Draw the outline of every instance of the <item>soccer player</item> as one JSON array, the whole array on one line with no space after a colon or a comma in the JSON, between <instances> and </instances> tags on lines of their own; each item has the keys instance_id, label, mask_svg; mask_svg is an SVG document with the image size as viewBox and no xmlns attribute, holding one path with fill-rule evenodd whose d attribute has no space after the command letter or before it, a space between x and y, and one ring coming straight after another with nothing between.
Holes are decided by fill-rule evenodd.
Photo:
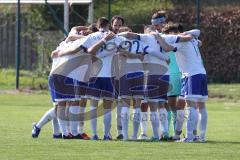
<instances>
[{"instance_id":1,"label":"soccer player","mask_svg":"<svg viewBox=\"0 0 240 160\"><path fill-rule=\"evenodd\" d=\"M99 28L99 32L94 33L87 36L84 42L81 46L83 48L89 53L95 55L102 60L102 67L100 71L97 76L91 78L89 82L89 87L87 91L87 95L91 98L90 106L91 114L91 126L93 134L92 140L98 140L97 129L97 112L98 101L103 98L104 118L104 140L111 140L110 130L111 126L111 119L112 103L115 97L113 83L113 77L111 73L111 69L113 54L117 53L117 46L121 43L122 39L116 36L113 32L109 31L109 21L104 17L99 18L97 23Z\"/></svg>"},{"instance_id":2,"label":"soccer player","mask_svg":"<svg viewBox=\"0 0 240 160\"><path fill-rule=\"evenodd\" d=\"M141 99L144 98L144 74L143 65L140 59L131 57L130 59L129 55L127 58L119 60L121 62L120 67L120 91L120 95L123 106L122 108L121 117L123 129L123 134L124 140L128 140L128 127L129 115L130 101L132 100L134 101L133 112L133 131L132 140L136 140L137 139L137 135L140 122L140 107ZM149 54L165 60L166 58L163 54L162 56L160 51L156 51L155 49L143 42L135 39L136 40L127 40L125 41L125 45L130 46L126 48L128 53L139 55L144 53L145 54ZM125 28L120 28L120 30L126 30L126 26Z\"/></svg>"},{"instance_id":3,"label":"soccer player","mask_svg":"<svg viewBox=\"0 0 240 160\"><path fill-rule=\"evenodd\" d=\"M168 135L168 131L167 112L163 104L165 103L166 99L166 95L168 87L168 83L169 79L167 72L168 72L168 66L166 62L166 61L161 60L151 55L146 55L146 61L143 63L146 63L146 67L149 73L147 75L147 84L146 86L150 88L148 89L147 87L147 91L146 95L145 95L150 106L151 113L150 117L153 129L153 140L155 140L159 139L159 131L158 133L159 125L159 121L157 111L159 107L160 109L160 122L162 123L164 134ZM160 52L163 52L163 48L165 51L170 51L174 49L173 47L168 45L165 41L165 40L172 44L178 42L179 40L181 41L185 41L191 39L191 37L189 36L165 36L164 39L157 33L153 33L153 28L147 26L146 31L150 32L150 30L152 34L144 34L126 33L125 36L131 38L137 38L146 43L150 46L156 50ZM152 86L156 88L151 88ZM161 103L160 105L158 104Z\"/></svg>"},{"instance_id":4,"label":"soccer player","mask_svg":"<svg viewBox=\"0 0 240 160\"><path fill-rule=\"evenodd\" d=\"M174 135L173 140L180 140L180 136L184 118L184 112L185 100L181 98L177 98L180 96L181 90L181 75L182 77L181 71L180 71L176 61L175 52L170 52L169 55L170 59L169 68L170 82L171 88L167 94L168 98L167 109L168 110L169 134L171 134L171 130L173 126ZM166 26L162 29L164 34L169 34L168 25L164 25ZM179 30L182 30L182 26L180 24L179 26ZM164 30L168 30L167 32ZM176 129L177 127L177 131Z\"/></svg>"},{"instance_id":5,"label":"soccer player","mask_svg":"<svg viewBox=\"0 0 240 160\"><path fill-rule=\"evenodd\" d=\"M114 32L116 34L120 32L119 30L124 24L124 19L123 17L119 15L116 15L112 17L111 21L111 25L110 30ZM122 106L121 102L117 99L116 101L117 105L117 112L116 116L117 120L117 134L118 134L116 138L117 139L123 139L122 129L121 120L121 106ZM117 80L115 80L114 85L115 83L115 88L119 88L119 81ZM118 97L118 95L115 96ZM118 93L117 91L116 94Z\"/></svg>"},{"instance_id":6,"label":"soccer player","mask_svg":"<svg viewBox=\"0 0 240 160\"><path fill-rule=\"evenodd\" d=\"M187 105L188 114L187 125L187 138L184 139L183 142L193 142L194 136L193 130L196 128L198 115L197 106L201 115L200 128L201 132L200 133L200 137L199 142L205 142L206 138L205 138L207 123L208 116L205 103L208 97L207 84L207 80L206 71L203 65L201 55L198 46L200 42L196 39L200 34L200 30L193 30L186 33L194 34L195 38L188 42L176 44L177 50L176 55L176 59L183 76L182 80L182 84L181 95L183 95L186 101ZM175 24L169 27L175 34L179 34L179 29Z\"/></svg>"},{"instance_id":7,"label":"soccer player","mask_svg":"<svg viewBox=\"0 0 240 160\"><path fill-rule=\"evenodd\" d=\"M52 100L54 104L54 107L52 108L44 114L44 115L40 120L39 122L33 125L32 136L33 138L37 138L40 132L42 127L48 122L52 120L53 124L53 138L62 138L62 136L59 131L59 125L56 116L56 109L58 102L55 101L54 91L53 94ZM66 46L68 46L74 45L71 42L84 37L85 36L90 33L96 31L96 28L93 26L95 25L92 25L88 27L81 26L81 28L84 28L84 31L81 31L81 34L77 33L72 29L67 38L61 43L57 49L52 52L53 60L52 72L54 70L60 58L56 58L64 55L59 52L60 51L65 48L66 50ZM84 113L85 108L86 104L86 100L83 99L79 102L68 102L69 104L73 106L76 105L76 107L70 107L70 111L75 109L79 110ZM89 139L89 137L83 131L83 120L79 125L80 135L82 139ZM73 122L71 123L75 123L75 129L72 128L74 127L71 127L74 136L78 135L77 134L77 132L78 122ZM81 96L85 95L84 94L84 88L81 88ZM63 102L60 102L60 104L65 105L66 105L66 102L63 104ZM64 61L65 65L67 64L67 61ZM70 37L72 38L70 42L69 36ZM80 102L80 108L78 107L79 105ZM49 80L51 81L51 76Z\"/></svg>"}]
</instances>

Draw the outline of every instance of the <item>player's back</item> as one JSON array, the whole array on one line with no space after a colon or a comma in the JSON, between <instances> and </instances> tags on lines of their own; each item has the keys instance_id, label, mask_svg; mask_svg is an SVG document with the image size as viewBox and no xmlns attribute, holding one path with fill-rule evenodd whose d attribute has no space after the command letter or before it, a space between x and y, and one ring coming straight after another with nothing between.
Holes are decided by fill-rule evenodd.
<instances>
[{"instance_id":1,"label":"player's back","mask_svg":"<svg viewBox=\"0 0 240 160\"><path fill-rule=\"evenodd\" d=\"M177 46L176 59L180 69L185 76L189 76L197 74L206 74L206 72L202 62L202 58L198 47L198 40L194 39L190 40L192 41L178 43Z\"/></svg>"}]
</instances>

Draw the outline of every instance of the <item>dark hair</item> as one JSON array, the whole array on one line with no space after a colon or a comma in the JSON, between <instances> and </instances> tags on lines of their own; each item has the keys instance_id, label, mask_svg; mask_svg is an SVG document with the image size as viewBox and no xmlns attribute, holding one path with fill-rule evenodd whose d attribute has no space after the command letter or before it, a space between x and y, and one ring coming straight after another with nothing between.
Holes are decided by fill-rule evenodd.
<instances>
[{"instance_id":1,"label":"dark hair","mask_svg":"<svg viewBox=\"0 0 240 160\"><path fill-rule=\"evenodd\" d=\"M152 19L160 18L165 17L166 17L166 11L165 10L161 10L156 12L152 15Z\"/></svg>"},{"instance_id":2,"label":"dark hair","mask_svg":"<svg viewBox=\"0 0 240 160\"><path fill-rule=\"evenodd\" d=\"M89 30L91 30L93 32L97 32L98 30L97 25L94 23L88 26Z\"/></svg>"},{"instance_id":3,"label":"dark hair","mask_svg":"<svg viewBox=\"0 0 240 160\"><path fill-rule=\"evenodd\" d=\"M179 33L177 32L182 32L183 30L183 26L182 25L177 23L170 22L166 24L163 29L163 33L169 34L170 32Z\"/></svg>"},{"instance_id":4,"label":"dark hair","mask_svg":"<svg viewBox=\"0 0 240 160\"><path fill-rule=\"evenodd\" d=\"M111 22L111 26L115 20L119 20L122 21L122 25L124 25L124 18L123 17L119 15L116 15L112 17Z\"/></svg>"},{"instance_id":5,"label":"dark hair","mask_svg":"<svg viewBox=\"0 0 240 160\"><path fill-rule=\"evenodd\" d=\"M102 17L98 19L97 24L98 29L101 28L106 28L109 24L109 22L107 18L106 17Z\"/></svg>"},{"instance_id":6,"label":"dark hair","mask_svg":"<svg viewBox=\"0 0 240 160\"><path fill-rule=\"evenodd\" d=\"M154 31L157 30L153 27L155 26L149 25L145 25L144 28L144 33L146 30L150 31Z\"/></svg>"}]
</instances>

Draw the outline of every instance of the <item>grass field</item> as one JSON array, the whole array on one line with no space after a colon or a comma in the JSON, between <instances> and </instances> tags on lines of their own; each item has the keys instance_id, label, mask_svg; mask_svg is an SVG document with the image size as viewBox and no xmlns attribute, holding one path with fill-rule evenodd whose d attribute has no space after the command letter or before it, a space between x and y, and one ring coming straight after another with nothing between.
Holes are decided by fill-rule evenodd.
<instances>
[{"instance_id":1,"label":"grass field","mask_svg":"<svg viewBox=\"0 0 240 160\"><path fill-rule=\"evenodd\" d=\"M183 143L147 142L98 141L68 140L55 140L51 138L52 133L50 124L45 125L38 139L31 139L31 126L32 122L37 121L51 106L49 95L45 92L39 92L34 94L20 93L6 93L2 90L0 94L0 159L5 160L10 159L14 160L31 159L100 159L127 159L131 160L162 159L225 159L240 159L240 111L240 102L238 101L240 90L240 84L233 85L210 85L210 93L215 96L208 101L207 105L209 112L209 122L207 134L207 143L203 144L198 143L184 144ZM98 126L100 136L102 136L102 119L99 119ZM113 117L112 134L114 138L116 134L115 129L115 120ZM89 123L87 120L86 125L86 132L90 134ZM149 127L149 136L151 135L150 126Z\"/></svg>"}]
</instances>

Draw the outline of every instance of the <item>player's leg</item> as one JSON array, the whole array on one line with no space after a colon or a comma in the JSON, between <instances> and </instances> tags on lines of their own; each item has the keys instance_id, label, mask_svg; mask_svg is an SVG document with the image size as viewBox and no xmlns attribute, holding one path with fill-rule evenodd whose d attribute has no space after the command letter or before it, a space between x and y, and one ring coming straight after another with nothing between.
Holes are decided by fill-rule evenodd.
<instances>
[{"instance_id":1,"label":"player's leg","mask_svg":"<svg viewBox=\"0 0 240 160\"><path fill-rule=\"evenodd\" d=\"M79 111L80 115L79 120L80 118L79 127L79 132L82 138L82 139L87 140L91 139L90 138L84 131L84 125L85 121L84 117L85 118L84 116L86 107L87 100L86 98L82 98L79 102L80 109Z\"/></svg>"},{"instance_id":2,"label":"player's leg","mask_svg":"<svg viewBox=\"0 0 240 160\"><path fill-rule=\"evenodd\" d=\"M32 136L33 138L37 138L39 135L42 127L50 121L54 119L55 117L56 119L55 108L54 106L53 108L49 109L41 118L37 123L33 125Z\"/></svg>"},{"instance_id":3,"label":"player's leg","mask_svg":"<svg viewBox=\"0 0 240 160\"><path fill-rule=\"evenodd\" d=\"M68 104L69 113L68 111L69 123L70 131L74 138L80 139L80 135L78 130L79 122L79 118L78 116L80 112L79 101L68 101L67 106Z\"/></svg>"},{"instance_id":4,"label":"player's leg","mask_svg":"<svg viewBox=\"0 0 240 160\"><path fill-rule=\"evenodd\" d=\"M128 131L129 117L130 103L130 99L122 98L122 102L121 102L123 106L122 105L121 116L122 129L123 133L123 140L128 140Z\"/></svg>"},{"instance_id":5,"label":"player's leg","mask_svg":"<svg viewBox=\"0 0 240 160\"><path fill-rule=\"evenodd\" d=\"M181 97L179 97L177 102L176 115L176 122L174 135L173 140L180 140L180 136L182 132L183 122L184 124L185 110L184 111L185 104L185 100Z\"/></svg>"},{"instance_id":6,"label":"player's leg","mask_svg":"<svg viewBox=\"0 0 240 160\"><path fill-rule=\"evenodd\" d=\"M71 139L73 138L68 129L68 125L69 119L67 115L67 102L65 101L61 101L63 102L58 102L57 111L57 117L61 132L62 132L62 135L63 139Z\"/></svg>"},{"instance_id":7,"label":"player's leg","mask_svg":"<svg viewBox=\"0 0 240 160\"><path fill-rule=\"evenodd\" d=\"M199 111L201 116L200 125L200 134L199 138L200 142L205 142L206 138L206 131L207 127L208 115L206 107L205 102L198 102Z\"/></svg>"},{"instance_id":8,"label":"player's leg","mask_svg":"<svg viewBox=\"0 0 240 160\"><path fill-rule=\"evenodd\" d=\"M92 139L94 140L98 140L99 138L98 139L97 128L97 112L98 100L91 99L90 102L90 121L92 133Z\"/></svg>"},{"instance_id":9,"label":"player's leg","mask_svg":"<svg viewBox=\"0 0 240 160\"><path fill-rule=\"evenodd\" d=\"M121 113L122 105L121 100L119 100L117 99L116 101L117 105L116 103L117 107L117 111L116 115L117 123L117 135L116 139L123 139L122 129L121 118Z\"/></svg>"},{"instance_id":10,"label":"player's leg","mask_svg":"<svg viewBox=\"0 0 240 160\"><path fill-rule=\"evenodd\" d=\"M176 119L176 112L177 100L177 96L168 96L167 108L168 114L168 121L169 135L170 137L173 136L173 133L175 129Z\"/></svg>"},{"instance_id":11,"label":"player's leg","mask_svg":"<svg viewBox=\"0 0 240 160\"><path fill-rule=\"evenodd\" d=\"M141 112L140 106L141 104L141 99L134 99L133 102L133 120L132 118L133 122L133 131L132 140L137 140L137 136L139 128L140 122L141 116L140 118L141 114L140 116Z\"/></svg>"},{"instance_id":12,"label":"player's leg","mask_svg":"<svg viewBox=\"0 0 240 160\"><path fill-rule=\"evenodd\" d=\"M104 138L102 139L106 140L110 140L112 139L111 136L110 132L112 119L112 106L113 102L112 100L108 100L104 99L103 101L104 115Z\"/></svg>"},{"instance_id":13,"label":"player's leg","mask_svg":"<svg viewBox=\"0 0 240 160\"><path fill-rule=\"evenodd\" d=\"M149 116L148 115L148 105L147 101L142 100L141 105L141 116L140 123L141 135L137 138L143 140L148 139L147 133L148 123Z\"/></svg>"},{"instance_id":14,"label":"player's leg","mask_svg":"<svg viewBox=\"0 0 240 160\"><path fill-rule=\"evenodd\" d=\"M160 103L159 106L159 116L161 127L161 133L162 133L160 141L161 140L167 140L169 139L169 135L168 122L168 115L167 111L165 107L165 103Z\"/></svg>"},{"instance_id":15,"label":"player's leg","mask_svg":"<svg viewBox=\"0 0 240 160\"><path fill-rule=\"evenodd\" d=\"M153 137L152 135L152 140L157 140L161 139L159 137L159 120L158 111L157 113L159 104L158 102L149 102L150 110L150 119L152 127Z\"/></svg>"}]
</instances>

